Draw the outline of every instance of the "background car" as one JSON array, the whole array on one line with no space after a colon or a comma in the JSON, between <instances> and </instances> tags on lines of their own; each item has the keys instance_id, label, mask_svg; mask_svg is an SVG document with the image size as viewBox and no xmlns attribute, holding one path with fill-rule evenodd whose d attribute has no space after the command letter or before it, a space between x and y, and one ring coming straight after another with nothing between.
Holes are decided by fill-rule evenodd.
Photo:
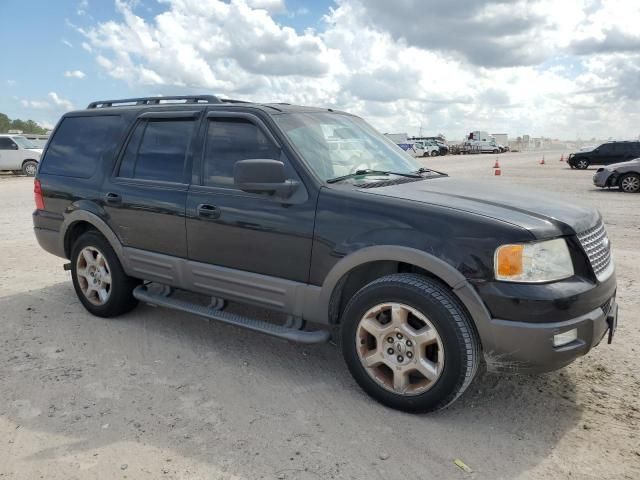
<instances>
[{"instance_id":1,"label":"background car","mask_svg":"<svg viewBox=\"0 0 640 480\"><path fill-rule=\"evenodd\" d=\"M571 168L585 169L592 165L609 165L629 160L640 157L640 141L614 141L605 143L590 151L584 151L570 154L567 162Z\"/></svg>"},{"instance_id":2,"label":"background car","mask_svg":"<svg viewBox=\"0 0 640 480\"><path fill-rule=\"evenodd\" d=\"M634 160L610 165L603 168L599 168L593 178L594 185L602 188L618 186L620 190L629 193L636 193L640 192L640 157Z\"/></svg>"},{"instance_id":3,"label":"background car","mask_svg":"<svg viewBox=\"0 0 640 480\"><path fill-rule=\"evenodd\" d=\"M35 176L40 158L43 150L32 143L23 136L19 135L0 134L0 171L8 171L21 172L29 176Z\"/></svg>"}]
</instances>

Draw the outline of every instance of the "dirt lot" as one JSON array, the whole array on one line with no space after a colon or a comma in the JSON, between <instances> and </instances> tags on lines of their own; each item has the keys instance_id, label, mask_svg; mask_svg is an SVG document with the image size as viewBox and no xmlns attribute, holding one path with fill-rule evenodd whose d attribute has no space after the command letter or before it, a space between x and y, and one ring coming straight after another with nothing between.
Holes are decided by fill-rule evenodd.
<instances>
[{"instance_id":1,"label":"dirt lot","mask_svg":"<svg viewBox=\"0 0 640 480\"><path fill-rule=\"evenodd\" d=\"M501 154L502 177L492 177L495 156L453 156L423 162L456 175L495 183L497 194L502 184L516 184L565 195L566 201L598 207L604 216L614 248L618 272L619 328L613 346L604 344L562 371L540 376L498 376L485 374L478 378L463 397L446 411L430 415L409 415L390 410L371 401L353 382L333 345L299 346L144 304L122 318L107 320L89 316L77 300L62 261L39 250L31 230L32 179L0 175L0 479L176 478L181 479L385 479L640 478L640 196L592 188L592 171L573 171L558 160L561 153L545 153L546 165L539 165L540 154ZM455 458L464 461L474 472L466 473L454 464Z\"/></svg>"}]
</instances>

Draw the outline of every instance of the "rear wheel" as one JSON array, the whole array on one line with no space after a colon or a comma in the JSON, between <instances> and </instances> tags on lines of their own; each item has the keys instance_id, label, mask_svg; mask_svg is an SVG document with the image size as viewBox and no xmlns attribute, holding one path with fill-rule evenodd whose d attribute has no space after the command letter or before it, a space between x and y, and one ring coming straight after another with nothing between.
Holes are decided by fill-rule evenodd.
<instances>
[{"instance_id":1,"label":"rear wheel","mask_svg":"<svg viewBox=\"0 0 640 480\"><path fill-rule=\"evenodd\" d=\"M590 163L588 160L584 159L579 159L576 163L575 165L577 169L586 169L589 167Z\"/></svg>"},{"instance_id":2,"label":"rear wheel","mask_svg":"<svg viewBox=\"0 0 640 480\"><path fill-rule=\"evenodd\" d=\"M343 354L351 373L363 390L380 402L392 408L413 412L427 412L444 408L464 392L475 376L480 359L480 344L470 318L453 294L437 281L415 274L392 274L374 281L357 292L347 306L343 315L341 335Z\"/></svg>"},{"instance_id":3,"label":"rear wheel","mask_svg":"<svg viewBox=\"0 0 640 480\"><path fill-rule=\"evenodd\" d=\"M137 301L131 293L139 281L126 275L116 255L108 241L96 231L89 231L81 236L74 244L71 256L71 269L73 285L79 300L90 313L102 317L112 317L128 312L137 305Z\"/></svg>"},{"instance_id":4,"label":"rear wheel","mask_svg":"<svg viewBox=\"0 0 640 480\"><path fill-rule=\"evenodd\" d=\"M431 152L431 156L434 157L439 155L439 152L435 150Z\"/></svg>"},{"instance_id":5,"label":"rear wheel","mask_svg":"<svg viewBox=\"0 0 640 480\"><path fill-rule=\"evenodd\" d=\"M619 182L618 180L619 189L627 193L636 193L640 192L640 175L633 173L629 173L620 177Z\"/></svg>"},{"instance_id":6,"label":"rear wheel","mask_svg":"<svg viewBox=\"0 0 640 480\"><path fill-rule=\"evenodd\" d=\"M28 176L32 177L36 175L38 163L36 161L32 160L28 160L23 163L22 168L22 173Z\"/></svg>"}]
</instances>

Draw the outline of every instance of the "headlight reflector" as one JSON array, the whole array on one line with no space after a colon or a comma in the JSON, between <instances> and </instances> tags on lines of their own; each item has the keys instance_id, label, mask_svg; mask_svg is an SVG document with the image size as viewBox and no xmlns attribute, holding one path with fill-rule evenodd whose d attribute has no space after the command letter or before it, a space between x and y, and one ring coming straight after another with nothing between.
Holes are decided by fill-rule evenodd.
<instances>
[{"instance_id":1,"label":"headlight reflector","mask_svg":"<svg viewBox=\"0 0 640 480\"><path fill-rule=\"evenodd\" d=\"M496 250L494 259L495 275L497 280L515 282L546 282L568 278L574 274L572 260L566 242L563 238L544 241L520 244L509 244L500 246Z\"/></svg>"}]
</instances>

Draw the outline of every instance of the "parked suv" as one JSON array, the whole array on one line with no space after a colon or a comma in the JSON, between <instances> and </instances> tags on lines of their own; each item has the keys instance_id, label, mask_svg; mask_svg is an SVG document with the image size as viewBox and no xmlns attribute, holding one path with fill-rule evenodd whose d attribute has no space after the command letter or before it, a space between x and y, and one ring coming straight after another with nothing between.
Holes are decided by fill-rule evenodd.
<instances>
[{"instance_id":1,"label":"parked suv","mask_svg":"<svg viewBox=\"0 0 640 480\"><path fill-rule=\"evenodd\" d=\"M11 171L20 172L30 176L35 176L42 151L42 149L37 146L23 136L19 135L0 134L0 171Z\"/></svg>"},{"instance_id":2,"label":"parked suv","mask_svg":"<svg viewBox=\"0 0 640 480\"><path fill-rule=\"evenodd\" d=\"M608 165L622 162L640 157L640 141L616 141L605 143L591 150L573 153L568 156L567 162L572 168L585 169L592 165Z\"/></svg>"},{"instance_id":3,"label":"parked suv","mask_svg":"<svg viewBox=\"0 0 640 480\"><path fill-rule=\"evenodd\" d=\"M329 109L241 102L202 96L134 99L94 102L85 110L65 114L54 130L35 181L34 231L42 248L67 260L77 297L91 314L107 317L123 314L142 301L210 318L292 341L324 342L333 334L356 381L370 395L386 405L406 411L431 411L449 405L469 386L483 358L491 370L538 372L560 368L597 345L608 331L610 341L617 321L616 279L604 222L596 210L550 199L548 195L458 179L424 168L358 117ZM247 303L289 315L282 325L223 311L223 299ZM172 294L176 288L216 298L208 308ZM350 157L332 145L338 140L350 143Z\"/></svg>"}]
</instances>

